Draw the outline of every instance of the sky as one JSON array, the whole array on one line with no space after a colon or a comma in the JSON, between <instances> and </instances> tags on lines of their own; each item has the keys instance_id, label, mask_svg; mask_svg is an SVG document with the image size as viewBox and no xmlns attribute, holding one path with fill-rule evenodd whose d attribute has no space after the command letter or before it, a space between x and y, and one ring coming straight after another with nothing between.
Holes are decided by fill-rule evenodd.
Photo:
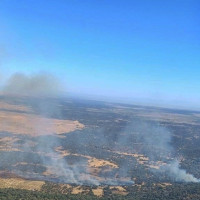
<instances>
[{"instance_id":1,"label":"sky","mask_svg":"<svg viewBox=\"0 0 200 200\"><path fill-rule=\"evenodd\" d=\"M96 0L0 0L0 77L3 81L10 75L18 71L27 74L42 72L51 73L58 77L66 87L67 92L81 96L125 102L177 106L200 108L200 0L194 0Z\"/></svg>"}]
</instances>

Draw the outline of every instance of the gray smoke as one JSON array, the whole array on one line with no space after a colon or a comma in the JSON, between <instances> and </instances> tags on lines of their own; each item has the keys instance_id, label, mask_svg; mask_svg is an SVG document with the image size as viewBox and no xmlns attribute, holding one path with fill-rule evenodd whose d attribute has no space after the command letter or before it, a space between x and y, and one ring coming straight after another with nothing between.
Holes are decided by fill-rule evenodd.
<instances>
[{"instance_id":1,"label":"gray smoke","mask_svg":"<svg viewBox=\"0 0 200 200\"><path fill-rule=\"evenodd\" d=\"M12 75L9 79L4 87L3 92L6 94L16 95L35 96L52 96L59 95L61 92L63 88L62 88L60 83L53 75L44 73L41 73L33 75L26 75L21 73L17 73L13 75Z\"/></svg>"},{"instance_id":2,"label":"gray smoke","mask_svg":"<svg viewBox=\"0 0 200 200\"><path fill-rule=\"evenodd\" d=\"M61 146L60 141L60 137L54 133L55 127L53 127L53 123L47 124L46 119L44 122L41 120L34 123L34 129L36 130L37 134L35 138L27 137L23 137L24 143L22 146L23 152L28 153L37 153L38 158L35 166L44 166L50 169L51 174L47 176L34 172L34 171L26 173L20 169L16 169L14 172L23 177L40 179L60 181L62 182L74 184L84 184L83 180L80 180L81 174L84 171L87 175L87 184L92 184L97 185L100 183L90 176L90 175L87 171L87 163L82 161L71 164L55 150L57 147ZM10 96L25 97L29 100L25 102L30 108L33 104L37 109L37 115L44 116L50 119L54 116L59 119L63 119L61 108L58 106L59 102L59 97L63 95L63 88L61 83L53 75L49 74L43 73L32 75L27 75L20 73L16 73L9 78L5 85L3 89L3 94ZM51 127L52 131L52 136L45 136L45 127ZM18 159L24 161L27 159L20 154ZM35 140L35 145L31 146L32 140Z\"/></svg>"},{"instance_id":3,"label":"gray smoke","mask_svg":"<svg viewBox=\"0 0 200 200\"><path fill-rule=\"evenodd\" d=\"M79 144L90 144L100 148L108 146L110 150L124 151L125 148L129 148L133 153L136 147L133 144L138 144L143 154L149 157L149 163L156 165L160 161L165 164L161 165L159 169L153 170L156 174L166 174L171 180L185 182L200 182L200 180L191 175L181 168L177 158L174 158L174 151L171 142L171 132L166 128L155 122L146 122L137 120L125 130L124 129L125 134L116 134L114 140L109 133L105 136L103 130L100 130L98 136L98 140L94 140L90 136L81 138L81 141L76 140L73 140L75 146L79 147ZM53 115L60 119L63 118L61 109L59 106L59 101L56 97L62 96L63 88L61 83L53 75L42 73L34 75L25 75L20 73L16 73L9 78L3 89L3 93L5 94L29 97L30 107L33 103L37 108L37 114L44 116L50 119ZM30 142L31 138L27 138L22 147L25 152L39 153L38 163L49 168L53 174L50 174L51 180L56 180L68 183L81 184L86 183L82 178L84 173L87 176L87 184L98 185L102 183L91 176L88 170L86 161L81 160L72 164L64 157L54 150L57 147L62 146L60 138L55 133L50 136L38 136L35 138L36 146L31 147ZM38 121L34 126L35 130L43 135L46 127L52 126L52 133L54 133L54 127L52 125L42 121ZM122 163L119 172L118 172L121 177L129 177L127 163ZM15 170L19 175L36 178L46 179L50 180L46 177L35 173L25 175L21 170ZM118 178L112 177L112 173L104 183L114 185L120 184ZM133 184L134 182L127 178L124 182L126 184ZM53 101L49 101L49 97L53 97ZM63 138L65 141L67 138Z\"/></svg>"}]
</instances>

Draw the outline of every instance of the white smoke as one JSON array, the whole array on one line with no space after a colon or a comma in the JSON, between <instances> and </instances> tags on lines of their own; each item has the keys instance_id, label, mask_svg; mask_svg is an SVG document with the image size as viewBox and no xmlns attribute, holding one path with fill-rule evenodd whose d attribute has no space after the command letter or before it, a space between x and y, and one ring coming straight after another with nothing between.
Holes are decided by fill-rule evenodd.
<instances>
[{"instance_id":1,"label":"white smoke","mask_svg":"<svg viewBox=\"0 0 200 200\"><path fill-rule=\"evenodd\" d=\"M200 180L196 178L191 174L187 173L186 170L180 168L180 166L179 161L175 159L174 161L164 166L163 168L167 173L168 171L169 176L173 179L175 180L173 181L182 182L188 182L199 183L200 181Z\"/></svg>"},{"instance_id":2,"label":"white smoke","mask_svg":"<svg viewBox=\"0 0 200 200\"><path fill-rule=\"evenodd\" d=\"M173 147L171 143L172 139L172 136L171 131L155 122L145 122L141 120L137 120L139 121L134 122L127 130L134 133L132 133L135 138L137 142L143 144L142 149L142 150L149 158L153 163L157 163L161 161L161 163L166 163L157 170L153 170L155 173L158 172L157 174L162 173L166 175L174 181L181 182L200 182L200 180L196 178L191 174L187 173L185 169L181 169L180 164L177 158L175 157L174 159L174 151ZM132 139L126 138L124 143L128 143L126 142Z\"/></svg>"}]
</instances>

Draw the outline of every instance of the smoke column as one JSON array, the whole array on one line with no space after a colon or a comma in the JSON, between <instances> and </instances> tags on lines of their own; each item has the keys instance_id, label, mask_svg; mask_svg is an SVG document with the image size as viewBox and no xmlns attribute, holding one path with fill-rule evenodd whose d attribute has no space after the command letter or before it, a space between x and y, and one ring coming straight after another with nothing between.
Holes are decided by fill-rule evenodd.
<instances>
[{"instance_id":1,"label":"smoke column","mask_svg":"<svg viewBox=\"0 0 200 200\"><path fill-rule=\"evenodd\" d=\"M7 82L4 87L3 92L4 94L17 95L33 96L37 97L44 96L44 97L49 96L57 96L61 94L62 88L61 84L60 83L55 77L50 74L40 73L41 74L32 75L28 76L21 73L17 73L13 75L12 75Z\"/></svg>"},{"instance_id":2,"label":"smoke column","mask_svg":"<svg viewBox=\"0 0 200 200\"><path fill-rule=\"evenodd\" d=\"M158 170L152 170L157 174L166 174L172 181L189 182L200 182L200 180L189 174L183 169L181 169L177 158L171 159L173 158L174 150L171 144L171 133L169 130L155 122L145 122L141 120L136 120L124 131L126 134L116 136L116 140L121 147L129 147L134 150L133 142L142 144L142 148L143 153L148 156L151 162L157 163L159 160L166 164L161 166ZM43 136L46 127L49 126L54 134L54 128L51 123L47 124L47 122L42 120L34 124L34 127L39 134L35 139L37 146L32 148L29 144L30 142L28 138L23 145L24 152L38 152L40 162L45 166L49 166L53 174L52 176L59 177L56 180L63 182L79 184L86 184L98 185L101 183L89 174L87 162L81 161L72 165L56 151L55 148L61 146L59 135L53 134L47 137ZM58 97L62 96L64 89L61 83L52 75L43 73L29 76L20 73L16 73L7 81L3 89L3 94L13 96L27 96L31 105L32 104L36 105L37 107L38 114L47 118L51 119L52 116L56 116L62 120L62 111L58 106ZM99 135L101 135L96 145L102 144L102 146L106 145L110 146L109 138L104 137L104 132L100 131ZM128 169L125 163L119 171L120 175L124 176L128 175ZM111 179L108 183L115 185L120 184L117 179ZM46 177L39 174L32 174L31 177L45 179ZM86 182L80 178L83 173L87 176L87 182ZM77 139L74 144L78 147L79 143ZM24 175L20 170L16 172L20 175ZM54 101L48 101L50 96ZM111 147L118 150L116 146ZM130 184L134 183L131 179ZM85 142L91 139L87 138Z\"/></svg>"},{"instance_id":3,"label":"smoke column","mask_svg":"<svg viewBox=\"0 0 200 200\"><path fill-rule=\"evenodd\" d=\"M52 173L53 180L69 183L77 184L81 184L86 183L80 179L82 171L87 174L87 184L99 185L98 181L91 177L87 171L87 164L82 162L76 163L72 165L67 162L59 153L55 151L55 148L60 146L60 139L58 135L54 134L55 129L50 121L48 125L46 120L41 120L33 124L34 128L38 134L34 140L37 142L36 147L31 147L29 139L25 139L25 142L22 147L24 152L31 152L38 153L40 162L39 160L38 164L49 167ZM21 73L17 73L12 75L6 83L3 89L3 94L11 97L16 96L27 97L31 107L33 103L37 108L37 114L46 118L51 119L52 116L56 116L62 120L62 116L60 108L58 106L59 98L56 97L62 97L64 88L61 84L55 77L49 74L42 73L28 76ZM41 174L34 174L25 175L20 169L15 171L19 176L24 176L28 178L33 178L45 180L46 176L42 176ZM45 136L45 127L50 127L53 133L49 136ZM21 159L25 161L25 158ZM51 99L49 102L49 97Z\"/></svg>"},{"instance_id":4,"label":"smoke column","mask_svg":"<svg viewBox=\"0 0 200 200\"><path fill-rule=\"evenodd\" d=\"M171 143L172 135L171 137L171 132L166 128L160 125L156 122L151 122L139 120L137 120L130 125L127 129L128 136L124 138L120 138L122 144L128 144L130 145L129 141L135 140L134 141L142 144L142 150L144 154L148 156L150 160L150 162L157 163L161 161L165 165L161 165L159 169L153 170L153 172L155 172L159 177L159 174L164 174L168 176L172 181L183 182L200 182L200 180L196 178L191 174L187 173L186 170L180 168L180 166L179 162L177 158L174 158L174 150Z\"/></svg>"},{"instance_id":5,"label":"smoke column","mask_svg":"<svg viewBox=\"0 0 200 200\"><path fill-rule=\"evenodd\" d=\"M165 172L169 173L169 177L170 176L172 180L180 182L188 182L199 183L200 181L200 180L196 178L191 174L187 173L186 170L180 168L180 165L178 160L176 158L175 160L168 164L163 168Z\"/></svg>"}]
</instances>

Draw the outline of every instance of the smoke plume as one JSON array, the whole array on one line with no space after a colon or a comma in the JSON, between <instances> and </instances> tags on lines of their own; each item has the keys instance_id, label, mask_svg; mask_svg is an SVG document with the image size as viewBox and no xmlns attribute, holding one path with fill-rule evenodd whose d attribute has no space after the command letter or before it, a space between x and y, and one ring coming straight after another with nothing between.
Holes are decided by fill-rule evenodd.
<instances>
[{"instance_id":1,"label":"smoke plume","mask_svg":"<svg viewBox=\"0 0 200 200\"><path fill-rule=\"evenodd\" d=\"M30 76L21 73L17 73L13 75L12 75L7 82L3 90L5 94L17 95L34 96L53 96L58 95L61 93L62 89L60 82L53 76L54 75L42 73L34 75L28 75Z\"/></svg>"},{"instance_id":2,"label":"smoke plume","mask_svg":"<svg viewBox=\"0 0 200 200\"><path fill-rule=\"evenodd\" d=\"M191 174L187 173L186 170L180 168L180 165L178 160L176 158L175 160L163 167L164 171L168 173L172 180L179 182L188 182L199 183L200 181L200 180L196 178Z\"/></svg>"},{"instance_id":3,"label":"smoke plume","mask_svg":"<svg viewBox=\"0 0 200 200\"><path fill-rule=\"evenodd\" d=\"M50 173L48 176L33 172L34 170L27 173L24 172L20 169L14 169L14 172L22 177L39 179L57 181L75 184L82 184L84 183L97 185L100 183L93 178L92 178L88 172L86 163L81 161L71 164L55 150L57 147L61 146L61 139L59 135L55 134L55 128L50 121L42 120L42 116L49 119L53 116L59 119L63 119L61 107L60 109L59 104L59 99L58 97L62 96L63 88L62 84L52 75L43 73L32 75L27 75L20 73L16 73L9 78L4 87L2 91L4 95L12 96L23 97L27 98L26 104L30 108L33 104L37 109L37 115L41 116L40 120L32 122L34 126L35 132L37 132L36 137L22 136L23 140L23 145L20 146L24 153L18 154L18 161L26 162L27 158L27 155L32 154L38 158L30 160L35 167L39 166L42 170L46 166ZM87 176L87 181L83 182L80 178L83 171ZM45 134L46 127L50 128L52 133L51 135ZM2 157L0 158L5 162L10 158ZM30 145L35 142L35 145Z\"/></svg>"},{"instance_id":4,"label":"smoke plume","mask_svg":"<svg viewBox=\"0 0 200 200\"><path fill-rule=\"evenodd\" d=\"M173 181L188 182L200 182L200 180L196 178L191 174L187 173L185 169L181 169L180 164L174 153L174 150L171 143L172 139L171 132L166 128L162 126L158 123L139 120L135 120L130 126L121 132L113 132L111 128L109 133L99 128L94 137L93 128L90 133L88 129L84 133L84 137L79 138L74 132L72 136L62 138L55 134L55 128L50 121L42 120L34 122L34 128L38 134L36 137L22 136L24 141L22 148L24 154L18 153L19 157L15 158L24 163L30 153L33 157L31 158L35 167L39 166L41 171L44 172L44 166L48 168L49 175L47 176L43 173L34 173L34 170L26 174L20 169L15 168L15 172L20 175L28 178L32 178L78 184L89 184L93 185L106 184L110 184L114 185L121 184L133 184L134 182L129 177L130 166L124 159L124 163L120 163L120 168L116 167L114 172L105 169L104 179L100 181L95 178L89 172L87 159L94 156L92 150L85 154L91 156L84 156L78 161L71 163L73 159L69 161L65 156L63 157L55 149L64 145L72 145L76 151L75 156L85 151L84 147L89 144L89 146L93 146L96 148L100 148L103 153L107 154L107 158L112 159L112 156L107 153L112 152L117 153L123 151L127 148L130 150L130 153L135 153L136 148L135 144L139 145L140 152L149 158L149 165L156 165L160 168L151 170L159 176L165 174ZM62 96L63 86L54 76L44 73L30 76L19 73L12 75L3 88L3 93L5 94L28 97L28 105L30 108L33 104L37 109L37 115L44 116L50 120L53 116L59 119L63 119L62 110L59 103L59 98L54 98L57 97ZM45 132L47 127L51 128L52 133L49 137ZM5 156L1 155L1 159L5 161L9 159ZM120 182L118 177L125 177L124 181ZM63 140L69 140L64 144ZM49 102L49 97L54 100L50 101ZM105 151L107 146L109 151ZM130 155L121 153L121 155ZM1 168L7 168L5 166ZM35 145L30 144L35 143ZM106 180L106 175L108 176Z\"/></svg>"},{"instance_id":5,"label":"smoke plume","mask_svg":"<svg viewBox=\"0 0 200 200\"><path fill-rule=\"evenodd\" d=\"M167 127L162 126L157 122L137 120L131 124L127 130L128 135L122 139L120 139L120 143L126 144L133 145L133 143L140 143L142 146L141 150L149 159L149 164L159 167L159 169L151 170L159 176L162 175L168 176L172 181L183 182L200 182L200 180L196 178L191 174L187 173L185 169L181 169L179 161L176 157L175 152L172 145L172 136L171 131L166 128Z\"/></svg>"}]
</instances>

